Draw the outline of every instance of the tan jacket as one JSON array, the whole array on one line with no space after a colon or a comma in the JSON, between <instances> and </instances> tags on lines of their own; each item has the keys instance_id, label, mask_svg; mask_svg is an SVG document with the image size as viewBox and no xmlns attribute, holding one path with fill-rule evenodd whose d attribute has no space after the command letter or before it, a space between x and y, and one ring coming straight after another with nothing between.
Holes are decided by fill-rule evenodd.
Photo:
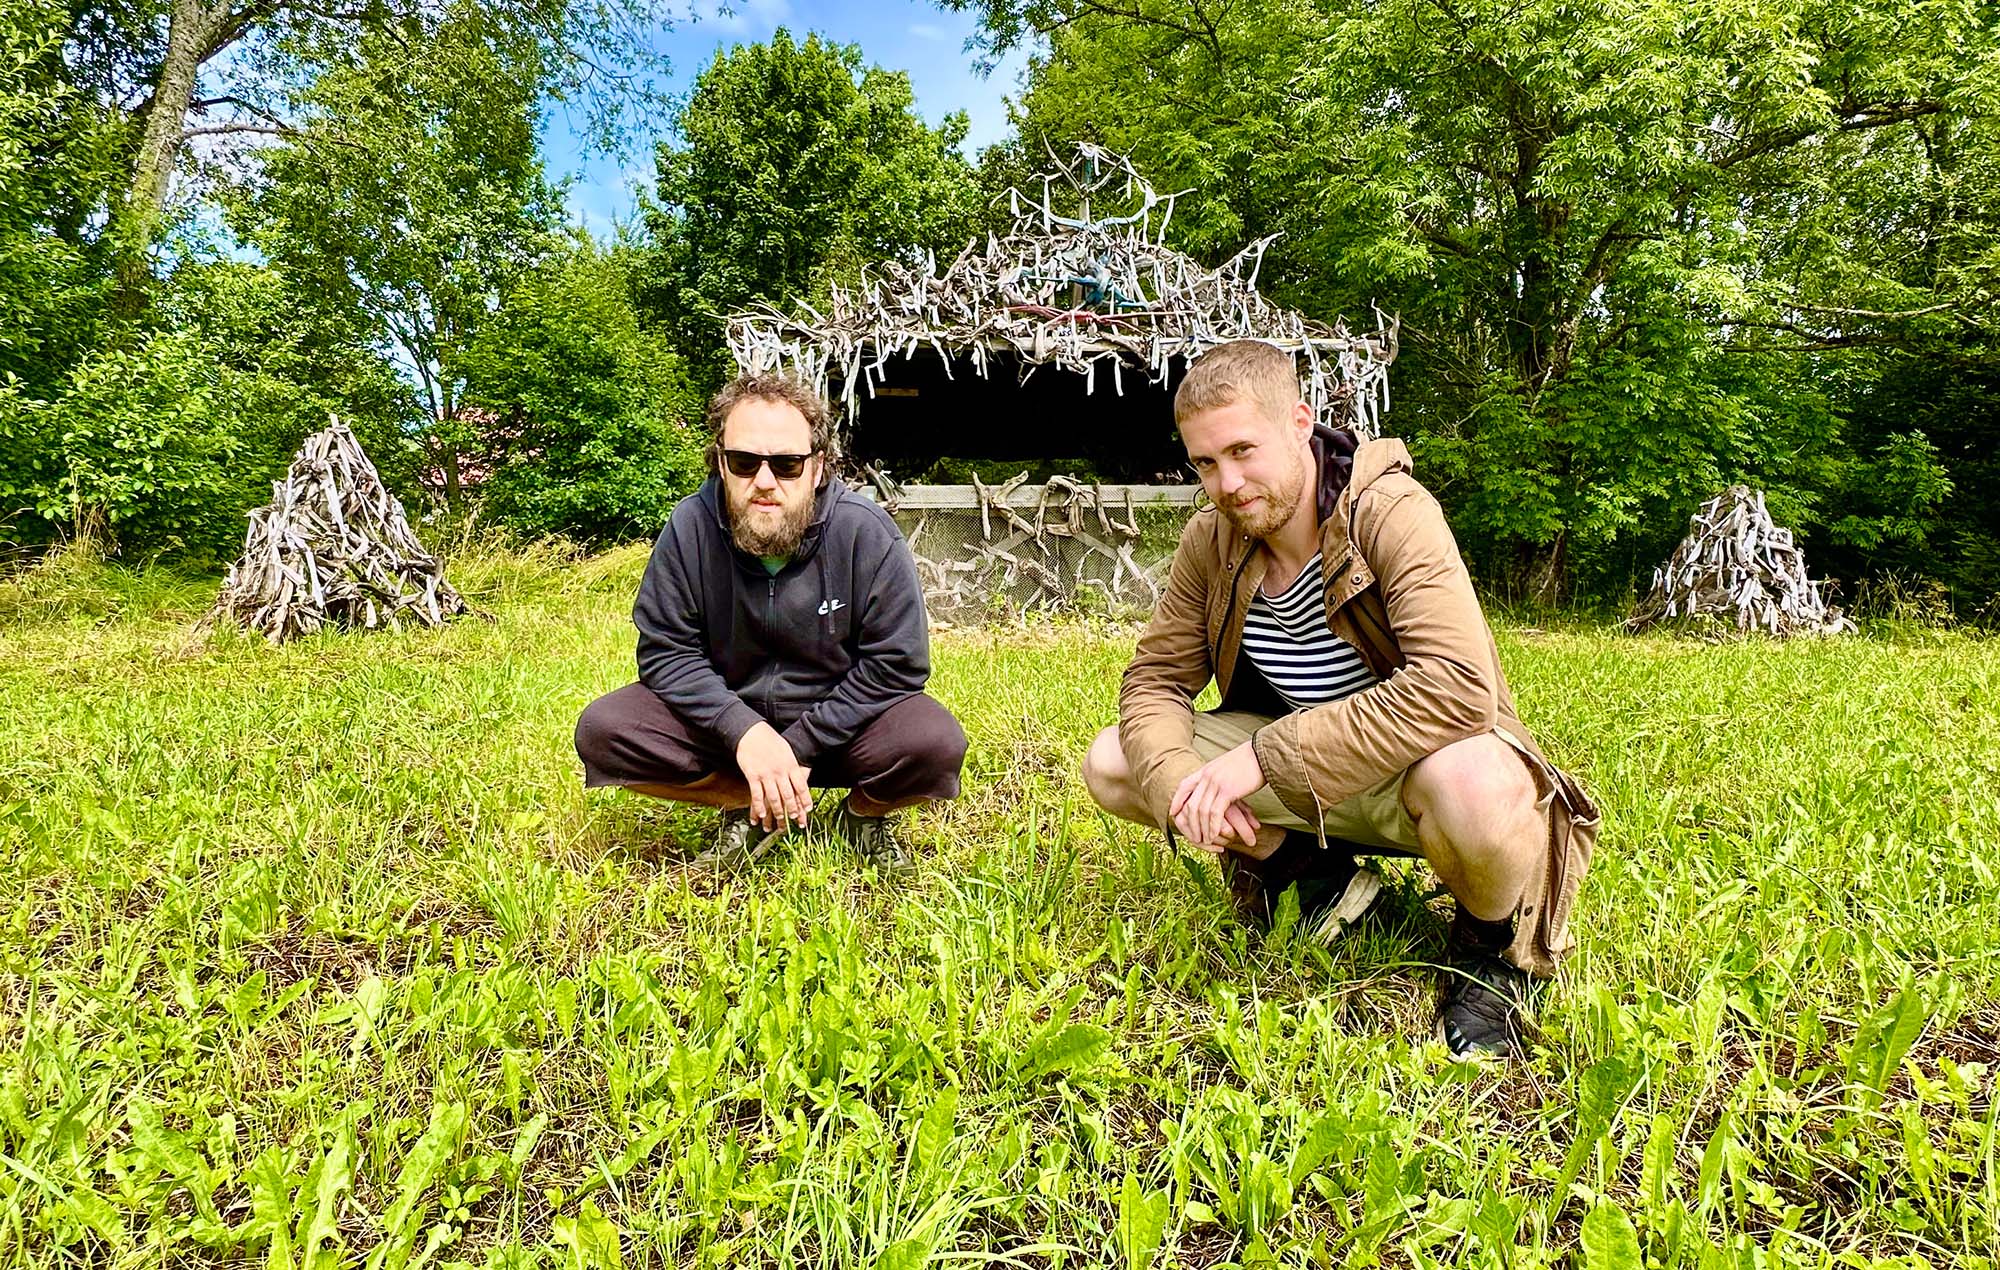
<instances>
[{"instance_id":1,"label":"tan jacket","mask_svg":"<svg viewBox=\"0 0 2000 1270\"><path fill-rule=\"evenodd\" d=\"M1575 781L1546 761L1517 716L1492 636L1440 506L1412 476L1408 449L1396 439L1362 442L1352 455L1351 475L1342 489L1321 430L1314 443L1321 458L1321 545L1329 629L1356 649L1381 682L1364 691L1318 707L1283 713L1253 736L1254 751L1274 793L1306 822L1457 740L1495 731L1524 755L1550 813L1550 856L1519 902L1513 960L1523 968L1546 976L1571 943L1566 924L1595 839L1599 813ZM1193 747L1193 699L1213 679L1229 709L1283 710L1252 665L1237 658L1246 614L1269 562L1260 546L1210 507L1190 519L1173 559L1167 586L1122 681L1119 724L1122 747L1157 822L1166 826L1172 792L1203 763Z\"/></svg>"}]
</instances>

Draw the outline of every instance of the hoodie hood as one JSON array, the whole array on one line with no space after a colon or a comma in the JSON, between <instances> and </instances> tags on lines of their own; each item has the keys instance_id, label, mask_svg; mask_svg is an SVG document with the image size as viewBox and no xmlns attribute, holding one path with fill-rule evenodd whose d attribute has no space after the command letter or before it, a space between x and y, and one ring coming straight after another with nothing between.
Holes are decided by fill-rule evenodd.
<instances>
[{"instance_id":1,"label":"hoodie hood","mask_svg":"<svg viewBox=\"0 0 2000 1270\"><path fill-rule=\"evenodd\" d=\"M1354 456L1360 440L1350 429L1336 429L1316 422L1310 441L1317 465L1318 483L1316 494L1317 519L1323 521L1332 516L1341 494L1350 483Z\"/></svg>"}]
</instances>

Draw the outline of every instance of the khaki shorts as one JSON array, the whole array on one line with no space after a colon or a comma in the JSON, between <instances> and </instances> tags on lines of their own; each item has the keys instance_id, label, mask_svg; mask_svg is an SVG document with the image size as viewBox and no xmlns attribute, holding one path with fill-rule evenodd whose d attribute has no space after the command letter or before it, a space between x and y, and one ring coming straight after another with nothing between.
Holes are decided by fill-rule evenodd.
<instances>
[{"instance_id":1,"label":"khaki shorts","mask_svg":"<svg viewBox=\"0 0 2000 1270\"><path fill-rule=\"evenodd\" d=\"M1339 838L1360 846L1408 854L1421 855L1415 824L1401 798L1406 772L1402 772L1327 810L1320 831L1330 838ZM1249 740L1255 731L1273 720L1250 712L1217 711L1194 713L1194 747L1205 763ZM1262 824L1311 833L1315 828L1286 807L1267 784L1243 801Z\"/></svg>"}]
</instances>

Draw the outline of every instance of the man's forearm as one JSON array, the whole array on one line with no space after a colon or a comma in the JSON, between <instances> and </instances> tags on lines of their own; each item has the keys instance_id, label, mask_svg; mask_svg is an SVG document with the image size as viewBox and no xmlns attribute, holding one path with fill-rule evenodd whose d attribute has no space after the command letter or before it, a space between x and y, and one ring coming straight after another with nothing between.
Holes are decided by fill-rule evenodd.
<instances>
[{"instance_id":1,"label":"man's forearm","mask_svg":"<svg viewBox=\"0 0 2000 1270\"><path fill-rule=\"evenodd\" d=\"M852 740L866 725L890 706L921 691L928 678L927 667L864 661L855 663L830 692L783 731L783 736L805 763L827 750L836 749Z\"/></svg>"},{"instance_id":2,"label":"man's forearm","mask_svg":"<svg viewBox=\"0 0 2000 1270\"><path fill-rule=\"evenodd\" d=\"M1203 763L1193 744L1193 712L1191 703L1183 703L1128 699L1120 702L1119 739L1130 771L1150 812L1163 828L1169 823L1169 805L1175 787Z\"/></svg>"},{"instance_id":3,"label":"man's forearm","mask_svg":"<svg viewBox=\"0 0 2000 1270\"><path fill-rule=\"evenodd\" d=\"M746 733L764 718L732 690L704 656L681 653L641 662L640 678L676 715L692 726L712 734L731 753Z\"/></svg>"}]
</instances>

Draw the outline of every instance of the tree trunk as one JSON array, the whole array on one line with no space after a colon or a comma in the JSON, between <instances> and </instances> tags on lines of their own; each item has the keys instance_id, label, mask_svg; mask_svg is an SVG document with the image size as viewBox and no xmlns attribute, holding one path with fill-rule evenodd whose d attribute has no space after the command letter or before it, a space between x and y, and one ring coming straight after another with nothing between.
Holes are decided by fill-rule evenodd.
<instances>
[{"instance_id":1,"label":"tree trunk","mask_svg":"<svg viewBox=\"0 0 2000 1270\"><path fill-rule=\"evenodd\" d=\"M458 431L459 423L457 416L458 406L448 385L440 384L438 390L438 426L445 442L441 465L448 509L455 515L461 511L463 505L461 462L462 453Z\"/></svg>"},{"instance_id":2,"label":"tree trunk","mask_svg":"<svg viewBox=\"0 0 2000 1270\"><path fill-rule=\"evenodd\" d=\"M1539 608L1550 609L1561 605L1568 590L1568 574L1566 546L1566 531L1559 530L1551 543L1537 555L1530 569L1528 591L1530 602Z\"/></svg>"},{"instance_id":3,"label":"tree trunk","mask_svg":"<svg viewBox=\"0 0 2000 1270\"><path fill-rule=\"evenodd\" d=\"M149 250L161 220L202 63L206 60L228 11L226 5L211 9L200 0L172 0L167 50L142 115L146 123L115 236L116 284L114 311L121 317L132 318L145 308L150 277Z\"/></svg>"}]
</instances>

